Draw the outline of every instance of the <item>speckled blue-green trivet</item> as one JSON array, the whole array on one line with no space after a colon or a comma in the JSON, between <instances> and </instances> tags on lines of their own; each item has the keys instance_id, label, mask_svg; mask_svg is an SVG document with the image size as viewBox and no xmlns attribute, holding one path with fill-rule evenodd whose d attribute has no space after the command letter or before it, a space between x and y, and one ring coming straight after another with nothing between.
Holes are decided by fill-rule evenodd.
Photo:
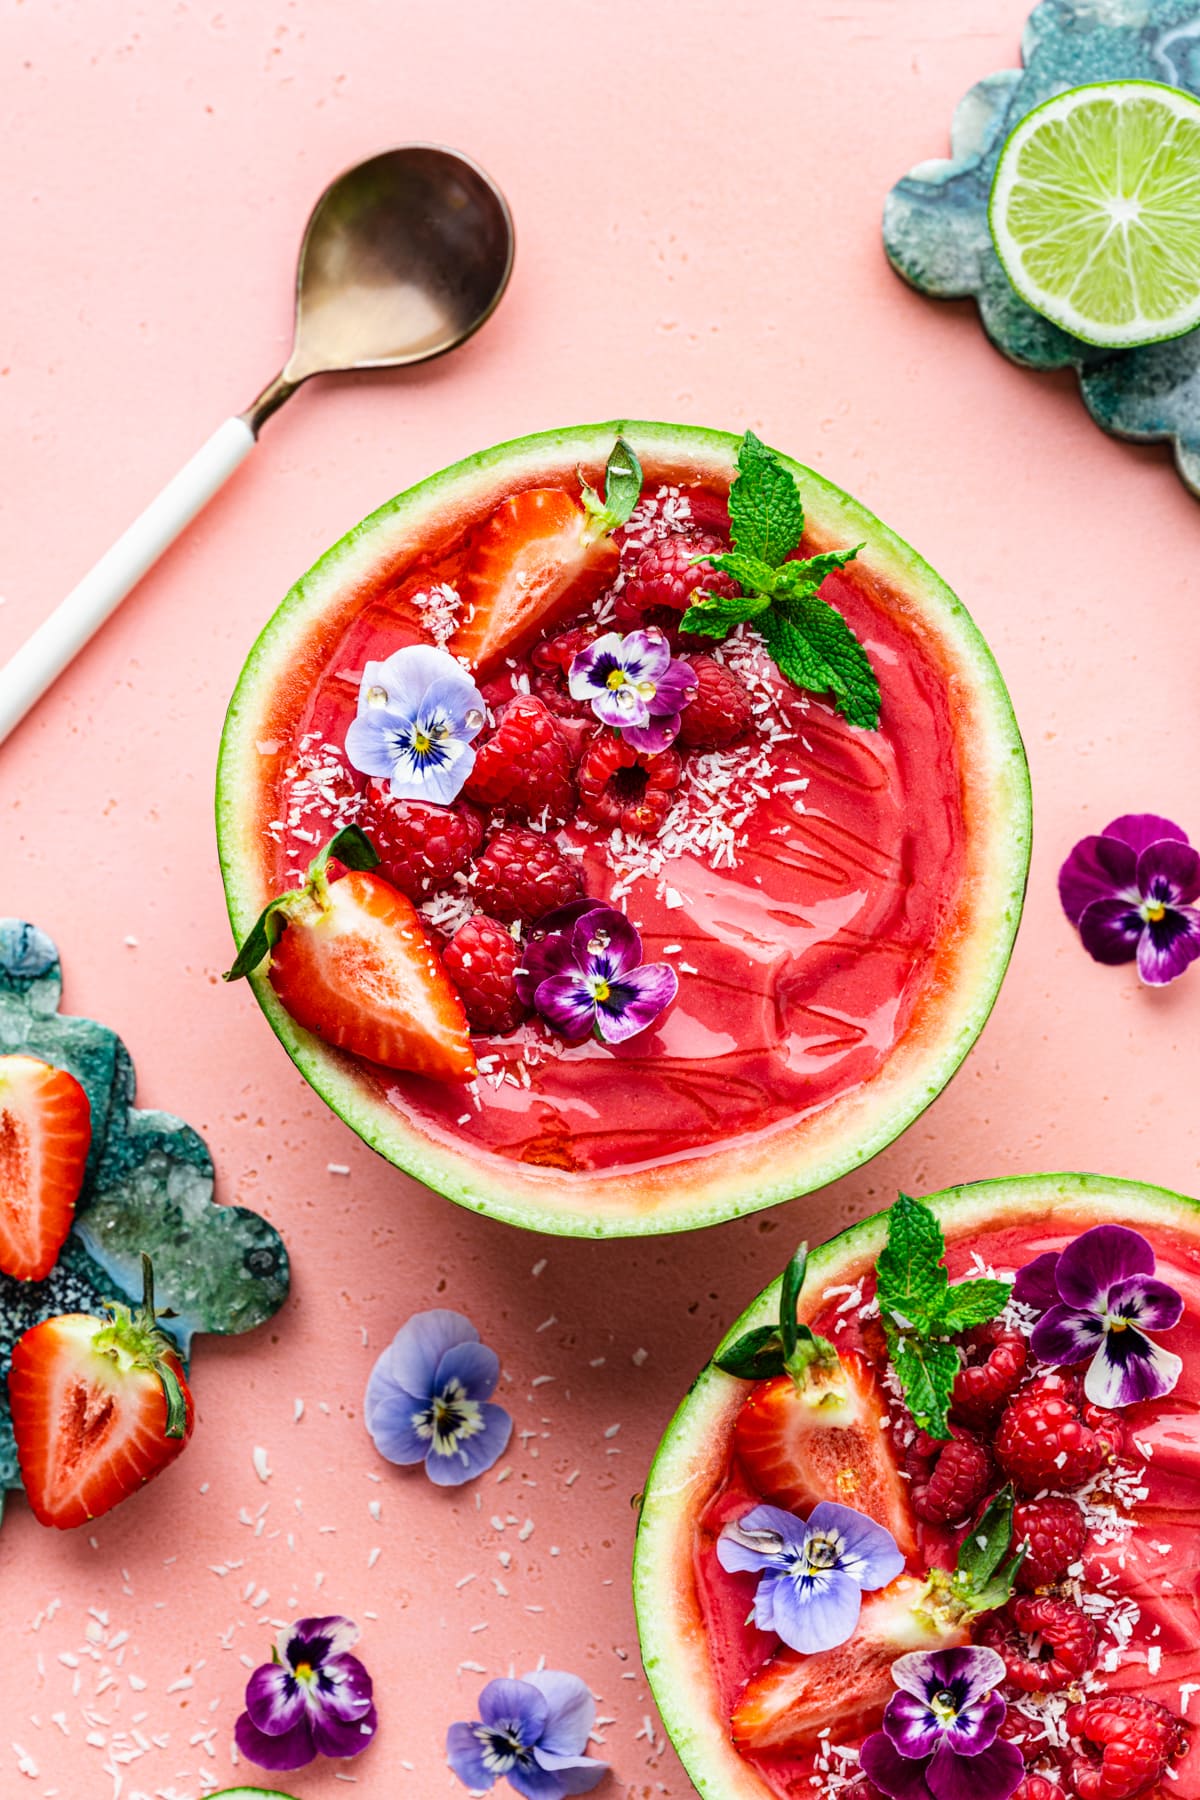
<instances>
[{"instance_id":1,"label":"speckled blue-green trivet","mask_svg":"<svg viewBox=\"0 0 1200 1800\"><path fill-rule=\"evenodd\" d=\"M1200 93L1200 4L1195 0L1042 0L1027 22L1022 40L1023 70L1005 70L980 80L959 103L952 126L950 159L920 163L889 193L884 212L884 245L893 267L918 290L938 298L975 297L989 338L1014 362L1037 369L1076 368L1088 412L1108 433L1140 441L1170 440L1183 481L1200 495L1200 330L1166 343L1118 352L1098 350L1067 334L1028 307L1013 290L993 249L987 222L987 205L996 162L1008 134L1028 112L1056 93L1087 82L1125 78L1151 79Z\"/></svg>"},{"instance_id":2,"label":"speckled blue-green trivet","mask_svg":"<svg viewBox=\"0 0 1200 1800\"><path fill-rule=\"evenodd\" d=\"M267 1222L247 1208L213 1205L213 1165L204 1141L184 1122L164 1112L136 1109L134 1068L125 1046L112 1030L89 1020L60 1015L61 970L57 948L45 934L27 922L0 919L0 1055L23 1051L70 1071L86 1090L91 1107L92 1137L86 1173L72 1229L49 1278L27 1284L0 1275L0 1508L5 1490L21 1486L7 1400L7 1378L13 1345L28 1327L60 1312L101 1312L104 1298L141 1300L141 1252L153 1256L157 1305L177 1315L162 1321L187 1356L195 1332L233 1334L251 1329L273 1316L288 1294L289 1261L282 1239Z\"/></svg>"}]
</instances>

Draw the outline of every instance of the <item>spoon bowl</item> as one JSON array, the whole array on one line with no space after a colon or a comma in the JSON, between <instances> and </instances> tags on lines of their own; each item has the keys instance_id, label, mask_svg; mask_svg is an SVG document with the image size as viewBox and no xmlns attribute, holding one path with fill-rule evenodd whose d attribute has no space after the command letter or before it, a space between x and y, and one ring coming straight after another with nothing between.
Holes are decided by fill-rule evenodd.
<instances>
[{"instance_id":1,"label":"spoon bowl","mask_svg":"<svg viewBox=\"0 0 1200 1800\"><path fill-rule=\"evenodd\" d=\"M385 152L344 172L325 189L309 218L297 266L295 342L284 369L243 415L254 431L303 382L315 374L407 366L439 356L459 345L486 321L504 293L514 260L514 228L505 197L480 167L460 153L437 145L414 144Z\"/></svg>"}]
</instances>

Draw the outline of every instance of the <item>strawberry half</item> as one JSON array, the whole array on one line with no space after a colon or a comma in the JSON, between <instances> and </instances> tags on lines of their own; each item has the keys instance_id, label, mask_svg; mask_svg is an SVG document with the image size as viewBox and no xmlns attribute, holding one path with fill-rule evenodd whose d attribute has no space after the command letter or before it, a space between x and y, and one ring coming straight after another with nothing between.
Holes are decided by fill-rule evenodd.
<instances>
[{"instance_id":1,"label":"strawberry half","mask_svg":"<svg viewBox=\"0 0 1200 1800\"><path fill-rule=\"evenodd\" d=\"M109 1302L111 1319L82 1314L54 1317L28 1330L14 1347L9 1383L11 1411L22 1478L32 1510L42 1524L68 1530L104 1514L168 1466L184 1449L194 1426L194 1407L176 1347L156 1322L151 1261L143 1255L144 1295L140 1309Z\"/></svg>"},{"instance_id":2,"label":"strawberry half","mask_svg":"<svg viewBox=\"0 0 1200 1800\"><path fill-rule=\"evenodd\" d=\"M71 1074L26 1054L0 1056L0 1271L18 1279L34 1281L47 1277L69 1232L83 1181L91 1135L90 1103L84 1090Z\"/></svg>"},{"instance_id":3,"label":"strawberry half","mask_svg":"<svg viewBox=\"0 0 1200 1800\"><path fill-rule=\"evenodd\" d=\"M284 1007L298 1024L329 1044L382 1065L446 1081L468 1081L477 1072L464 1008L410 900L368 871L380 861L377 852L358 827L347 827L336 835L312 863L304 886L272 901L251 930L226 980L241 978L270 956L269 978ZM336 881L328 878L328 862L336 856L351 871Z\"/></svg>"},{"instance_id":4,"label":"strawberry half","mask_svg":"<svg viewBox=\"0 0 1200 1800\"><path fill-rule=\"evenodd\" d=\"M620 551L611 534L629 519L641 491L641 468L631 448L619 437L607 464L604 500L584 483L580 501L561 488L531 488L503 500L481 528L458 584L464 604L462 621L446 647L478 673L485 676L500 657L518 650L533 636L550 627L566 610L578 611L603 591L619 573Z\"/></svg>"},{"instance_id":5,"label":"strawberry half","mask_svg":"<svg viewBox=\"0 0 1200 1800\"><path fill-rule=\"evenodd\" d=\"M906 1559L915 1553L915 1534L907 1487L892 1457L889 1435L884 1425L888 1408L868 1361L858 1352L838 1351L839 1373L827 1383L800 1388L789 1374L761 1383L744 1403L735 1423L734 1438L737 1454L755 1491L765 1499L788 1510L806 1512L821 1499L833 1499L862 1512L889 1530Z\"/></svg>"}]
</instances>

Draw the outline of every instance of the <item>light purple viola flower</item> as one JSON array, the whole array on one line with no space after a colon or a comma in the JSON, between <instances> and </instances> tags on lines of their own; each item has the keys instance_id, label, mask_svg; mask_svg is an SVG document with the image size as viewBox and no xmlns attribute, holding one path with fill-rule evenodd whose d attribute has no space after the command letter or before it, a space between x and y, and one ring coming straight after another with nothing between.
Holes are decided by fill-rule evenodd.
<instances>
[{"instance_id":1,"label":"light purple viola flower","mask_svg":"<svg viewBox=\"0 0 1200 1800\"><path fill-rule=\"evenodd\" d=\"M378 1728L370 1675L358 1658L348 1653L360 1637L357 1625L344 1617L330 1616L297 1620L280 1631L269 1662L255 1669L246 1686L245 1709L235 1723L235 1740L240 1753L256 1765L279 1773L304 1767L320 1755L333 1758L358 1756L367 1746Z\"/></svg>"},{"instance_id":2,"label":"light purple viola flower","mask_svg":"<svg viewBox=\"0 0 1200 1800\"><path fill-rule=\"evenodd\" d=\"M686 660L672 657L669 643L661 630L653 627L625 634L608 633L574 656L569 671L569 692L574 699L590 703L594 714L602 723L619 731L625 740L637 750L655 754L669 747L679 732L682 709L696 696L697 678Z\"/></svg>"},{"instance_id":3,"label":"light purple viola flower","mask_svg":"<svg viewBox=\"0 0 1200 1800\"><path fill-rule=\"evenodd\" d=\"M1062 866L1058 879L1063 909L1092 957L1101 963L1118 964L1136 960L1140 978L1149 985L1163 985L1178 977L1200 953L1200 855L1190 844L1186 833L1171 821L1154 814L1132 814L1113 820L1100 834L1080 840Z\"/></svg>"},{"instance_id":4,"label":"light purple viola flower","mask_svg":"<svg viewBox=\"0 0 1200 1800\"><path fill-rule=\"evenodd\" d=\"M538 932L527 945L516 979L517 992L525 1004L534 1006L554 1031L575 1042L593 1033L607 1044L621 1043L649 1028L676 996L679 982L675 970L667 963L643 964L641 936L621 911L585 898L554 911L539 922Z\"/></svg>"},{"instance_id":5,"label":"light purple viola flower","mask_svg":"<svg viewBox=\"0 0 1200 1800\"><path fill-rule=\"evenodd\" d=\"M1065 1366L1091 1358L1083 1385L1087 1400L1109 1409L1165 1396L1177 1385L1182 1368L1180 1357L1156 1344L1146 1333L1172 1329L1182 1317L1183 1301L1177 1290L1155 1276L1156 1258L1150 1243L1140 1233L1121 1225L1103 1224L1085 1231L1061 1253L1045 1252L1016 1274L1013 1298L1042 1314L1031 1334L1031 1348L1040 1361Z\"/></svg>"},{"instance_id":6,"label":"light purple viola flower","mask_svg":"<svg viewBox=\"0 0 1200 1800\"><path fill-rule=\"evenodd\" d=\"M364 1422L382 1457L399 1465L423 1464L430 1480L443 1487L457 1486L484 1473L505 1453L513 1425L507 1410L490 1400L500 1374L497 1353L481 1343L476 1329L465 1316L442 1308L413 1315L378 1358L367 1383Z\"/></svg>"},{"instance_id":7,"label":"light purple viola flower","mask_svg":"<svg viewBox=\"0 0 1200 1800\"><path fill-rule=\"evenodd\" d=\"M468 1789L486 1791L502 1776L526 1800L564 1800L568 1796L590 1792L608 1772L608 1765L584 1754L595 1717L595 1702L585 1683L576 1676L560 1671L538 1670L520 1679L494 1679L486 1685L478 1698L479 1719L452 1725L447 1735L447 1757L453 1771Z\"/></svg>"},{"instance_id":8,"label":"light purple viola flower","mask_svg":"<svg viewBox=\"0 0 1200 1800\"><path fill-rule=\"evenodd\" d=\"M388 779L391 796L448 805L457 797L475 764L473 741L486 721L485 701L468 672L448 651L425 644L410 644L382 661L366 663L359 691L357 715L348 728L345 743L347 757L354 768L370 776Z\"/></svg>"},{"instance_id":9,"label":"light purple viola flower","mask_svg":"<svg viewBox=\"0 0 1200 1800\"><path fill-rule=\"evenodd\" d=\"M860 1749L860 1767L872 1782L893 1800L1007 1800L1026 1774L1020 1749L996 1736L1007 1712L1005 1699L996 1690L1006 1673L1002 1657L994 1650L981 1645L902 1655L891 1665L892 1678L899 1691L887 1702L882 1730L867 1736Z\"/></svg>"},{"instance_id":10,"label":"light purple viola flower","mask_svg":"<svg viewBox=\"0 0 1200 1800\"><path fill-rule=\"evenodd\" d=\"M776 1633L789 1648L812 1655L848 1641L858 1624L862 1593L885 1587L903 1571L905 1561L891 1533L861 1513L837 1503L821 1501L812 1510L806 1522L788 1511L761 1504L722 1530L717 1542L717 1559L726 1571L759 1573L753 1616L758 1628Z\"/></svg>"}]
</instances>

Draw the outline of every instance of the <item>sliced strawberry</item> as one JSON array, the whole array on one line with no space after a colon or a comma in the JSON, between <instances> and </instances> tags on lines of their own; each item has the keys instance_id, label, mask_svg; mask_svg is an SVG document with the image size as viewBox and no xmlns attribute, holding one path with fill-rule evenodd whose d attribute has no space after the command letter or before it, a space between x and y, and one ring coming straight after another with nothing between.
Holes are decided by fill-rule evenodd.
<instances>
[{"instance_id":1,"label":"sliced strawberry","mask_svg":"<svg viewBox=\"0 0 1200 1800\"><path fill-rule=\"evenodd\" d=\"M0 1056L0 1271L21 1280L42 1280L48 1275L69 1232L83 1180L91 1136L90 1107L86 1093L72 1075L27 1054Z\"/></svg>"},{"instance_id":2,"label":"sliced strawberry","mask_svg":"<svg viewBox=\"0 0 1200 1800\"><path fill-rule=\"evenodd\" d=\"M368 871L353 871L328 884L323 897L295 911L271 955L270 981L293 1020L328 1043L377 1063L442 1080L468 1080L477 1072L466 1018L461 1001L409 900Z\"/></svg>"},{"instance_id":3,"label":"sliced strawberry","mask_svg":"<svg viewBox=\"0 0 1200 1800\"><path fill-rule=\"evenodd\" d=\"M809 1656L782 1649L749 1680L731 1715L732 1736L739 1745L756 1750L803 1750L816 1745L819 1736L835 1744L849 1744L879 1725L886 1702L895 1691L890 1667L906 1651L939 1649L967 1641L968 1629L936 1626L919 1605L927 1591L924 1583L904 1574L880 1593L864 1595L859 1622L851 1639L833 1649Z\"/></svg>"},{"instance_id":4,"label":"sliced strawberry","mask_svg":"<svg viewBox=\"0 0 1200 1800\"><path fill-rule=\"evenodd\" d=\"M566 612L582 610L615 579L619 569L620 553L611 535L597 531L597 519L564 489L535 487L504 500L482 527L458 586L464 602L462 621L447 648L485 677L499 657L521 648L530 637L545 630Z\"/></svg>"},{"instance_id":5,"label":"sliced strawberry","mask_svg":"<svg viewBox=\"0 0 1200 1800\"><path fill-rule=\"evenodd\" d=\"M183 1451L194 1426L194 1407L177 1351L169 1338L157 1327L150 1260L144 1257L146 1293L140 1309L110 1302L111 1320L83 1314L54 1317L28 1330L14 1347L9 1383L9 1396L22 1478L33 1512L42 1524L68 1530L105 1513L170 1464Z\"/></svg>"},{"instance_id":6,"label":"sliced strawberry","mask_svg":"<svg viewBox=\"0 0 1200 1800\"><path fill-rule=\"evenodd\" d=\"M888 1408L869 1363L857 1352L838 1351L843 1375L828 1386L799 1390L788 1374L759 1384L741 1408L735 1427L735 1448L752 1486L764 1499L789 1510L805 1512L820 1500L834 1500L857 1509L888 1529L907 1558L915 1552L915 1534L907 1488L893 1460L886 1423Z\"/></svg>"}]
</instances>

